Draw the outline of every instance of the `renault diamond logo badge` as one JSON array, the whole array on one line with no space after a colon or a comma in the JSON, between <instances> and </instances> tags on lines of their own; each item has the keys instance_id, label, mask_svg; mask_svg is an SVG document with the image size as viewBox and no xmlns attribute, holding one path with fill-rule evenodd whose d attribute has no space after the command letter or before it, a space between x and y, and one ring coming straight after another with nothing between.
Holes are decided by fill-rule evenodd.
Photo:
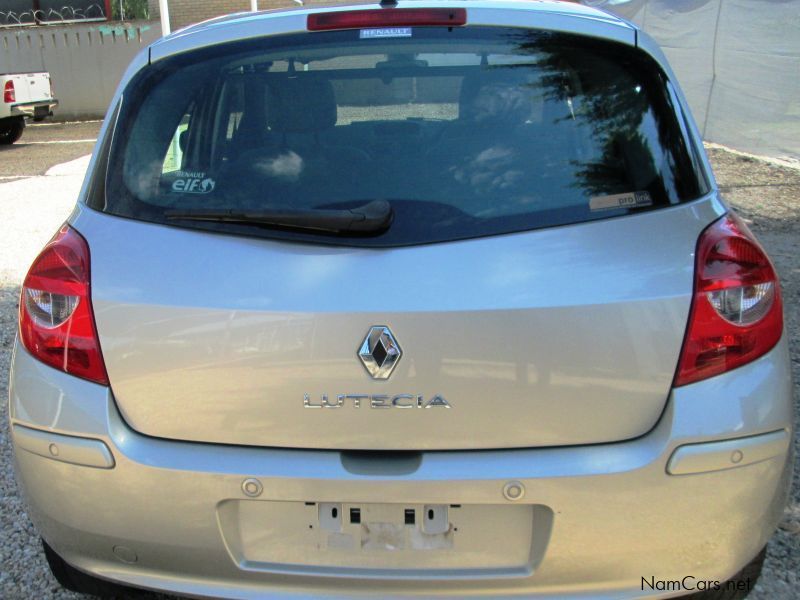
<instances>
[{"instance_id":1,"label":"renault diamond logo badge","mask_svg":"<svg viewBox=\"0 0 800 600\"><path fill-rule=\"evenodd\" d=\"M359 350L359 357L367 370L374 379L385 379L389 377L402 356L401 349L389 328L384 326L375 326L370 329Z\"/></svg>"}]
</instances>

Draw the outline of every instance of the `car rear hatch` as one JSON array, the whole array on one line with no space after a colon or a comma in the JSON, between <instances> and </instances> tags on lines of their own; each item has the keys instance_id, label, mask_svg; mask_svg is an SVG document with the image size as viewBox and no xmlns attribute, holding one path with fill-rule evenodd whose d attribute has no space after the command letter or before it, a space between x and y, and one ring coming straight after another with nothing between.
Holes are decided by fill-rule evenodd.
<instances>
[{"instance_id":1,"label":"car rear hatch","mask_svg":"<svg viewBox=\"0 0 800 600\"><path fill-rule=\"evenodd\" d=\"M373 250L306 246L178 230L86 212L76 223L92 248L93 301L105 359L115 399L128 423L138 431L160 437L236 444L320 448L406 449L491 448L597 443L636 437L653 427L666 403L679 354L691 296L693 244L713 209L706 204L622 219L487 239L413 248ZM388 380L373 379L358 357L361 344L372 326L388 326L402 353ZM307 394L313 407L324 403L337 408L313 410L303 406ZM394 402L414 409L388 408L399 394L414 397ZM435 397L444 398L450 408L429 403Z\"/></svg>"},{"instance_id":2,"label":"car rear hatch","mask_svg":"<svg viewBox=\"0 0 800 600\"><path fill-rule=\"evenodd\" d=\"M672 86L654 62L626 45L528 29L420 27L380 34L349 30L262 38L176 56L149 67L128 86L110 151L107 183L93 186L88 205L73 222L91 247L93 305L111 388L125 420L141 433L171 439L278 447L401 450L503 448L601 443L637 437L655 425L668 399L691 302L694 247L699 234L718 213L718 203L698 199L709 190Z\"/></svg>"}]
</instances>

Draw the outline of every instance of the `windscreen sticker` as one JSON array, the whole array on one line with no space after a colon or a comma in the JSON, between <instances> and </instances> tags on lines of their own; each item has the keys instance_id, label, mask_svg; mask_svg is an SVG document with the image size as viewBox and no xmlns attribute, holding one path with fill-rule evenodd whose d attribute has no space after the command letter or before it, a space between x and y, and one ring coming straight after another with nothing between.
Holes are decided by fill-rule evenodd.
<instances>
[{"instance_id":1,"label":"windscreen sticker","mask_svg":"<svg viewBox=\"0 0 800 600\"><path fill-rule=\"evenodd\" d=\"M623 208L636 208L650 206L653 204L650 194L646 191L635 192L603 196L595 196L590 199L590 210L594 211L618 209Z\"/></svg>"},{"instance_id":2,"label":"windscreen sticker","mask_svg":"<svg viewBox=\"0 0 800 600\"><path fill-rule=\"evenodd\" d=\"M408 27L390 27L386 28L360 29L360 39L390 38L407 37L412 37L412 28Z\"/></svg>"},{"instance_id":3,"label":"windscreen sticker","mask_svg":"<svg viewBox=\"0 0 800 600\"><path fill-rule=\"evenodd\" d=\"M181 193L202 194L207 194L213 191L215 187L215 181L203 172L178 171L174 175L178 178L172 183L171 188L173 192Z\"/></svg>"}]
</instances>

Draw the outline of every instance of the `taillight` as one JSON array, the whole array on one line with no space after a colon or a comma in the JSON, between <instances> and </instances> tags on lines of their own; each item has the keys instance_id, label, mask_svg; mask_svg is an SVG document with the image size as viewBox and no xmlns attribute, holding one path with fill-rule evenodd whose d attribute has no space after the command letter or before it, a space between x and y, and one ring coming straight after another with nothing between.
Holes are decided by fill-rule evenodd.
<instances>
[{"instance_id":1,"label":"taillight","mask_svg":"<svg viewBox=\"0 0 800 600\"><path fill-rule=\"evenodd\" d=\"M84 238L68 225L64 225L38 256L31 267L23 283L20 300L20 338L25 348L36 358L53 367L76 376L104 385L109 383L102 356L91 304L89 248Z\"/></svg>"},{"instance_id":2,"label":"taillight","mask_svg":"<svg viewBox=\"0 0 800 600\"><path fill-rule=\"evenodd\" d=\"M778 278L768 256L744 223L733 214L728 214L711 225L703 232L698 242L695 271L695 288L689 323L674 386L689 384L730 370L752 361L768 352L776 345L782 335L783 325L782 305Z\"/></svg>"},{"instance_id":3,"label":"taillight","mask_svg":"<svg viewBox=\"0 0 800 600\"><path fill-rule=\"evenodd\" d=\"M307 30L312 31L323 31L328 30L412 26L443 26L448 27L465 25L467 18L466 9L460 8L449 9L445 8L387 8L375 10L360 10L317 13L309 14L307 18Z\"/></svg>"},{"instance_id":4,"label":"taillight","mask_svg":"<svg viewBox=\"0 0 800 600\"><path fill-rule=\"evenodd\" d=\"M13 80L7 80L4 86L3 97L4 103L12 103L16 101L15 88Z\"/></svg>"}]
</instances>

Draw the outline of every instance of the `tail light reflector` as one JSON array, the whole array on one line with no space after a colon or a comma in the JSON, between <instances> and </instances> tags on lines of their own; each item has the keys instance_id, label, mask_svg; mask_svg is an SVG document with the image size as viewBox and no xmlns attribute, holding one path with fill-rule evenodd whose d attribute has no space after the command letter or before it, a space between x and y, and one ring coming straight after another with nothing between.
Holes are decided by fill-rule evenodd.
<instances>
[{"instance_id":1,"label":"tail light reflector","mask_svg":"<svg viewBox=\"0 0 800 600\"><path fill-rule=\"evenodd\" d=\"M108 385L108 378L102 356L91 304L89 248L84 238L68 225L64 225L38 256L31 267L23 283L20 300L20 338L25 348L37 359L61 371L104 385Z\"/></svg>"},{"instance_id":2,"label":"tail light reflector","mask_svg":"<svg viewBox=\"0 0 800 600\"><path fill-rule=\"evenodd\" d=\"M687 332L675 380L675 386L684 385L726 372L752 361L770 351L781 338L783 327L782 303L778 278L768 256L744 223L733 214L728 214L708 227L702 234L698 243L696 258L694 295Z\"/></svg>"},{"instance_id":3,"label":"tail light reflector","mask_svg":"<svg viewBox=\"0 0 800 600\"><path fill-rule=\"evenodd\" d=\"M16 100L15 92L15 88L13 80L7 80L4 86L3 95L3 103L14 103Z\"/></svg>"},{"instance_id":4,"label":"tail light reflector","mask_svg":"<svg viewBox=\"0 0 800 600\"><path fill-rule=\"evenodd\" d=\"M307 18L307 30L314 31L408 26L461 26L466 24L467 16L466 9L460 8L418 8L408 9L388 8L384 9L344 11L309 14Z\"/></svg>"}]
</instances>

